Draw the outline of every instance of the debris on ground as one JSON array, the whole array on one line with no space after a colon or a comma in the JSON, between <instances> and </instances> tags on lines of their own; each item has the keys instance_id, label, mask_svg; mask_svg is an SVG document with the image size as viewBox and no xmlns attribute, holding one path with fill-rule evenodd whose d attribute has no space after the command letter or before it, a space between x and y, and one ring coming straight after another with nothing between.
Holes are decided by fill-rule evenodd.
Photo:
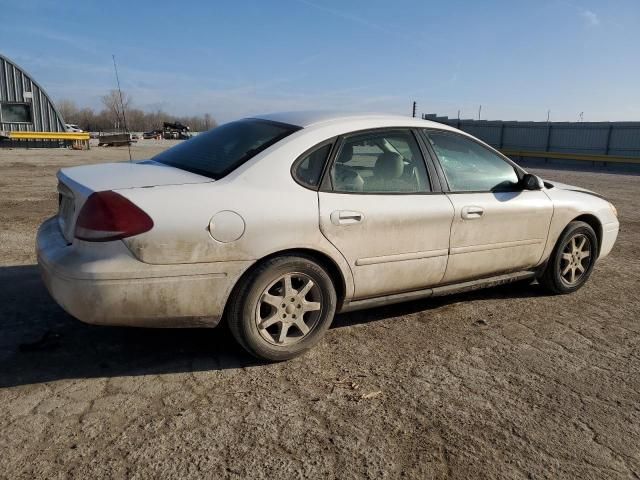
<instances>
[{"instance_id":1,"label":"debris on ground","mask_svg":"<svg viewBox=\"0 0 640 480\"><path fill-rule=\"evenodd\" d=\"M375 398L381 395L382 393L382 391L380 389L379 391L369 392L371 393L363 394L362 397L364 399L370 399Z\"/></svg>"}]
</instances>

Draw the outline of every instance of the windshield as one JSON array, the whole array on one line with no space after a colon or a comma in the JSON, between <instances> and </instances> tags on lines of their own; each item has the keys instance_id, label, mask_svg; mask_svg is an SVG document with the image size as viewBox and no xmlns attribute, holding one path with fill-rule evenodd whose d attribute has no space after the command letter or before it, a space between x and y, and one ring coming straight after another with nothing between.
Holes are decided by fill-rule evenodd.
<instances>
[{"instance_id":1,"label":"windshield","mask_svg":"<svg viewBox=\"0 0 640 480\"><path fill-rule=\"evenodd\" d=\"M244 119L239 121L228 123L198 135L183 143L154 156L152 160L157 162L216 179L223 177L260 152L294 132L301 127L260 119Z\"/></svg>"}]
</instances>

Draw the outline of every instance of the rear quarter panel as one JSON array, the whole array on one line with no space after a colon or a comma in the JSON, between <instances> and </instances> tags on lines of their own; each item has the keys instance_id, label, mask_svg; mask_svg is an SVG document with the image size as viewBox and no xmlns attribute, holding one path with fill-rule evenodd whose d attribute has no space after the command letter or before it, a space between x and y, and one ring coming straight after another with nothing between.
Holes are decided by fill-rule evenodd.
<instances>
[{"instance_id":1,"label":"rear quarter panel","mask_svg":"<svg viewBox=\"0 0 640 480\"><path fill-rule=\"evenodd\" d=\"M310 249L323 253L332 259L343 273L348 298L354 290L351 271L343 256L322 234L319 228L317 192L302 187L293 180L290 171L293 161L310 146L307 139L287 143L276 150L269 149L225 178L211 183L154 187L122 190L118 192L135 203L151 216L155 225L149 232L124 240L133 254L141 261L154 264L194 263L247 260L255 261L277 252L292 249ZM243 235L237 240L226 243L215 240L209 232L211 218L220 211L233 211L243 218L245 226Z\"/></svg>"}]
</instances>

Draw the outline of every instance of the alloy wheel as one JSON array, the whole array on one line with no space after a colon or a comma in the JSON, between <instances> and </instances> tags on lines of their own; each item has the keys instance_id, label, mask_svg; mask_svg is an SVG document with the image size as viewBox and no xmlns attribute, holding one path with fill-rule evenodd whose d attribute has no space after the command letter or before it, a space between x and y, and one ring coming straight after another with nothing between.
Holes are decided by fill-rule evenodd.
<instances>
[{"instance_id":1,"label":"alloy wheel","mask_svg":"<svg viewBox=\"0 0 640 480\"><path fill-rule=\"evenodd\" d=\"M583 234L577 234L568 241L563 250L560 260L560 278L569 286L577 285L588 270L592 258L591 254L592 247L591 242L587 236Z\"/></svg>"},{"instance_id":2,"label":"alloy wheel","mask_svg":"<svg viewBox=\"0 0 640 480\"><path fill-rule=\"evenodd\" d=\"M299 342L313 331L321 319L322 307L322 293L320 288L311 277L303 273L287 273L270 284L262 293L256 307L255 320L258 331L264 340L272 344L280 346L290 345Z\"/></svg>"}]
</instances>

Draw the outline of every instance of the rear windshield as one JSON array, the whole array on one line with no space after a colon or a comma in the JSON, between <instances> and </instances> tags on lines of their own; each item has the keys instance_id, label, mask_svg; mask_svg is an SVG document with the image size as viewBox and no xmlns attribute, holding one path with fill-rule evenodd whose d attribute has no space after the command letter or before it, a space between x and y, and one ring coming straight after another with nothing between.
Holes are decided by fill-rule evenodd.
<instances>
[{"instance_id":1,"label":"rear windshield","mask_svg":"<svg viewBox=\"0 0 640 480\"><path fill-rule=\"evenodd\" d=\"M239 121L228 123L196 136L155 156L152 160L157 162L216 179L223 177L260 152L294 132L301 127L260 119L244 119Z\"/></svg>"}]
</instances>

